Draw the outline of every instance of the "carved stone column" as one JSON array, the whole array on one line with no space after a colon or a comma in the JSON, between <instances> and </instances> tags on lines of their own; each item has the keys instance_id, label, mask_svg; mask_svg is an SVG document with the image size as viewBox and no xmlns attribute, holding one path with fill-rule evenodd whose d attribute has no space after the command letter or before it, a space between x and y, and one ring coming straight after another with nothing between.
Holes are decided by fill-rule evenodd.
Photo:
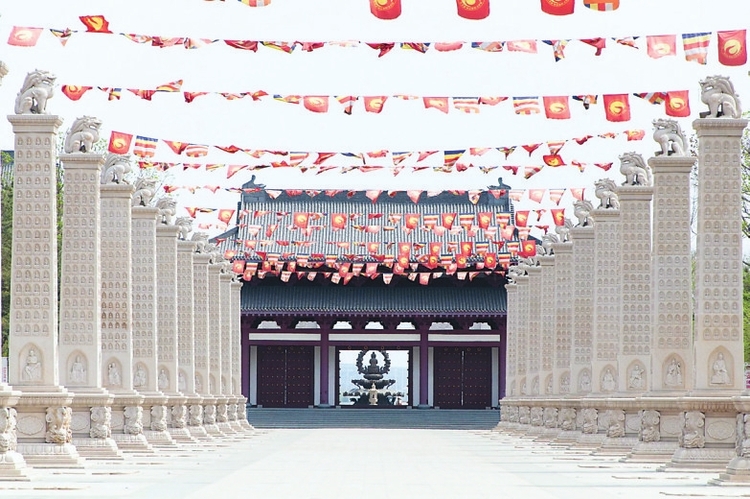
<instances>
[{"instance_id":1,"label":"carved stone column","mask_svg":"<svg viewBox=\"0 0 750 499\"><path fill-rule=\"evenodd\" d=\"M538 256L541 272L539 278L539 292L537 296L531 299L540 302L539 343L541 355L539 377L539 397L542 401L541 406L543 413L542 419L544 428L538 440L548 441L554 439L559 432L557 422L559 399L555 385L560 380L555 380L553 374L555 363L556 333L556 307L542 305L543 297L551 297L554 301L556 284L556 273L555 256Z\"/></svg>"},{"instance_id":2,"label":"carved stone column","mask_svg":"<svg viewBox=\"0 0 750 499\"><path fill-rule=\"evenodd\" d=\"M251 433L254 429L247 420L247 409L246 411L247 398L241 393L241 375L242 371L241 360L242 333L241 312L241 290L243 285L239 275L235 275L232 280L231 289L231 299L232 311L231 309L232 324L231 341L233 342L232 349L231 377L232 381L231 387L236 400L233 410L233 419L230 413L230 419L237 430L250 431Z\"/></svg>"},{"instance_id":3,"label":"carved stone column","mask_svg":"<svg viewBox=\"0 0 750 499\"><path fill-rule=\"evenodd\" d=\"M500 411L501 409L500 421L492 431L501 431L505 429L512 429L509 416L512 411L510 399L518 396L517 386L517 349L518 285L512 281L505 285L507 299L506 334L506 360L505 364L506 374L505 398L500 401Z\"/></svg>"},{"instance_id":4,"label":"carved stone column","mask_svg":"<svg viewBox=\"0 0 750 499\"><path fill-rule=\"evenodd\" d=\"M157 254L157 280L158 340L157 353L158 363L157 386L167 397L168 416L168 431L174 440L181 442L196 442L187 429L187 397L179 391L177 386L179 369L178 354L178 336L177 293L178 270L177 263L177 236L180 229L174 225L163 223L156 226Z\"/></svg>"},{"instance_id":5,"label":"carved stone column","mask_svg":"<svg viewBox=\"0 0 750 499\"><path fill-rule=\"evenodd\" d=\"M513 399L517 399L516 406L518 409L517 427L519 432L523 433L528 430L529 420L528 413L529 409L522 410L521 407L528 406L528 400L530 392L529 361L529 322L528 322L530 306L529 301L529 276L525 274L525 270L522 270L523 274L516 277L517 293L517 338L516 342L517 348L517 377L516 394Z\"/></svg>"},{"instance_id":6,"label":"carved stone column","mask_svg":"<svg viewBox=\"0 0 750 499\"><path fill-rule=\"evenodd\" d=\"M750 483L750 397L734 397L734 403L736 408L739 412L736 416L736 434L735 455L728 464L725 472L720 474L719 479L709 482L715 484L731 483L744 484Z\"/></svg>"},{"instance_id":7,"label":"carved stone column","mask_svg":"<svg viewBox=\"0 0 750 499\"><path fill-rule=\"evenodd\" d=\"M217 379L222 398L217 401L217 425L221 431L227 434L232 434L236 433L229 420L230 405L237 401L230 388L231 378L232 345L231 288L233 274L231 274L231 263L223 260L219 284L220 288L219 301L216 306L220 307L220 314L219 345L221 352L220 374Z\"/></svg>"},{"instance_id":8,"label":"carved stone column","mask_svg":"<svg viewBox=\"0 0 750 499\"><path fill-rule=\"evenodd\" d=\"M126 420L126 427L137 433L139 426L139 422L146 440L151 444L161 446L175 446L175 442L167 431L167 398L157 387L158 366L157 355L158 334L157 313L158 309L157 304L156 230L158 209L146 206L151 198L141 190L136 192L136 197L147 196L131 208L132 226L132 275L133 289L132 293L133 307L133 386L144 399L142 411L130 411L131 420Z\"/></svg>"},{"instance_id":9,"label":"carved stone column","mask_svg":"<svg viewBox=\"0 0 750 499\"><path fill-rule=\"evenodd\" d=\"M226 436L217 425L217 409L222 400L219 380L221 373L221 314L218 299L220 295L220 277L223 266L221 262L222 258L218 249L214 247L211 251L207 275L207 289L208 327L206 336L208 357L207 368L207 377L204 389L207 395L204 399L204 425L209 435L216 436Z\"/></svg>"},{"instance_id":10,"label":"carved stone column","mask_svg":"<svg viewBox=\"0 0 750 499\"><path fill-rule=\"evenodd\" d=\"M91 420L95 407L97 418L111 409L113 397L107 390L102 388L101 370L102 328L102 289L100 180L103 157L96 153L78 153L60 155L64 170L63 214L59 332L60 379L73 393L71 427L74 442L80 455L90 458L122 459L122 455L111 436L111 419Z\"/></svg>"},{"instance_id":11,"label":"carved stone column","mask_svg":"<svg viewBox=\"0 0 750 499\"><path fill-rule=\"evenodd\" d=\"M592 386L593 320L593 288L594 248L595 227L591 225L571 228L571 238L573 242L574 287L573 310L573 327L571 369L571 393L579 397L590 394Z\"/></svg>"},{"instance_id":12,"label":"carved stone column","mask_svg":"<svg viewBox=\"0 0 750 499\"><path fill-rule=\"evenodd\" d=\"M47 409L69 415L72 396L59 382L58 329L57 210L56 133L62 122L58 116L43 114L18 114L8 116L15 135L15 169L14 174L12 283L10 304L9 382L22 393L16 406L18 449L30 466L81 466L81 460L70 436L70 417L59 420L62 432L52 437L48 431ZM17 99L18 111L24 111L26 104L39 105L35 98L22 92ZM54 81L53 76L49 82L50 89Z\"/></svg>"},{"instance_id":13,"label":"carved stone column","mask_svg":"<svg viewBox=\"0 0 750 499\"><path fill-rule=\"evenodd\" d=\"M193 278L194 282L193 311L194 339L194 369L195 373L194 382L195 391L201 396L202 400L201 404L192 404L189 408L189 429L192 435L207 438L211 438L204 427L204 409L205 405L215 404L215 400L208 392L208 369L209 361L208 338L209 323L208 290L208 265L211 255L207 253L207 234L201 234L204 238L198 243L196 251L193 255Z\"/></svg>"}]
</instances>

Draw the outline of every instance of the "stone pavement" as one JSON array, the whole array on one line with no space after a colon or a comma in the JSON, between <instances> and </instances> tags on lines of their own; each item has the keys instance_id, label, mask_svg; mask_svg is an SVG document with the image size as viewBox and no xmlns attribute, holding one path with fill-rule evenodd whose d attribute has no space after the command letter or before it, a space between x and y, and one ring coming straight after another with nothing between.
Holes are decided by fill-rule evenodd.
<instances>
[{"instance_id":1,"label":"stone pavement","mask_svg":"<svg viewBox=\"0 0 750 499\"><path fill-rule=\"evenodd\" d=\"M706 484L718 473L658 472L656 464L621 464L617 457L593 455L551 447L547 444L485 431L348 429L318 429L314 430L260 430L254 437L224 442L220 445L188 446L161 451L155 456L129 455L121 462L87 461L84 469L35 470L31 481L22 483L0 482L0 497L27 498L192 498L213 499L239 497L262 498L324 499L364 497L424 499L455 499L489 497L526 498L604 498L750 497L750 487L719 487Z\"/></svg>"}]
</instances>

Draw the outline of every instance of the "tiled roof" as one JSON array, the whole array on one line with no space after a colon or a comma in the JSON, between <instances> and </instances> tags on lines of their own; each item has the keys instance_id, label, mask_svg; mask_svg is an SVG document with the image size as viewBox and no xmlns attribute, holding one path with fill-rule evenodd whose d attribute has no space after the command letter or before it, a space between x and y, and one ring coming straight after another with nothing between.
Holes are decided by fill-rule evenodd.
<instances>
[{"instance_id":1,"label":"tiled roof","mask_svg":"<svg viewBox=\"0 0 750 499\"><path fill-rule=\"evenodd\" d=\"M253 286L246 284L242 287L241 300L242 312L256 315L305 315L337 315L341 314L362 316L375 314L384 316L409 315L455 316L464 315L492 316L505 315L507 308L505 287L436 287L430 286L408 287L384 287L316 286L301 287L293 286Z\"/></svg>"}]
</instances>

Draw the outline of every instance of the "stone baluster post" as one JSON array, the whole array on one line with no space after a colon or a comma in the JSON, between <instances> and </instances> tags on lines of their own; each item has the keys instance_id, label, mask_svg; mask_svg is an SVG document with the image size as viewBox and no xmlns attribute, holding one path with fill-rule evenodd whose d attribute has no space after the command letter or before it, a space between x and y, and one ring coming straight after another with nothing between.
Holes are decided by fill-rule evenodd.
<instances>
[{"instance_id":1,"label":"stone baluster post","mask_svg":"<svg viewBox=\"0 0 750 499\"><path fill-rule=\"evenodd\" d=\"M215 399L208 390L209 358L208 341L209 319L208 266L211 255L207 253L207 235L201 234L205 238L197 244L196 251L193 255L194 302L193 311L194 335L194 369L195 373L194 386L197 394L201 396L202 400L201 404L194 404L190 406L190 417L189 422L191 434L195 436L209 437L204 426L204 407L211 404L215 404Z\"/></svg>"},{"instance_id":2,"label":"stone baluster post","mask_svg":"<svg viewBox=\"0 0 750 499\"><path fill-rule=\"evenodd\" d=\"M557 442L573 443L577 438L579 434L575 431L576 403L571 400L571 367L573 336L573 305L575 289L575 281L573 251L573 243L568 241L552 244L555 257L555 291L554 298L555 318L554 329L555 333L553 374L554 384L554 394L558 395L559 400L558 427L560 431L555 440Z\"/></svg>"},{"instance_id":3,"label":"stone baluster post","mask_svg":"<svg viewBox=\"0 0 750 499\"><path fill-rule=\"evenodd\" d=\"M241 360L242 329L241 312L241 290L243 285L239 275L235 275L232 280L231 289L231 296L232 312L231 310L232 324L231 341L233 342L232 349L232 362L231 366L232 392L236 400L234 410L234 425L235 429L245 431L253 431L254 429L247 420L247 409L246 411L247 398L241 393L241 375L242 371Z\"/></svg>"},{"instance_id":4,"label":"stone baluster post","mask_svg":"<svg viewBox=\"0 0 750 499\"><path fill-rule=\"evenodd\" d=\"M532 399L530 407L530 428L527 434L532 435L540 435L543 431L543 406L539 403L544 390L542 384L544 380L540 378L542 366L542 308L541 304L542 286L542 268L538 266L532 266L527 269L529 278L528 291L529 308L528 323L528 338L529 344L528 357L529 361L527 381L528 392Z\"/></svg>"}]
</instances>

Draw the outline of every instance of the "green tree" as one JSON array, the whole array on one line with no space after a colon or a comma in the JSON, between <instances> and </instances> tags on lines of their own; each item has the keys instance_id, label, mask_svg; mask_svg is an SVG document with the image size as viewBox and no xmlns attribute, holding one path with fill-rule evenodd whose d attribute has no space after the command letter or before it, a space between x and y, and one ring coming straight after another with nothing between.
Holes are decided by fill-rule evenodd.
<instances>
[{"instance_id":1,"label":"green tree","mask_svg":"<svg viewBox=\"0 0 750 499\"><path fill-rule=\"evenodd\" d=\"M2 213L2 224L0 228L0 236L2 239L2 314L2 356L8 356L8 343L9 321L11 266L12 228L13 188L12 179L3 178L1 188L1 202L0 209ZM2 164L12 164L12 156L6 152L2 150Z\"/></svg>"}]
</instances>

